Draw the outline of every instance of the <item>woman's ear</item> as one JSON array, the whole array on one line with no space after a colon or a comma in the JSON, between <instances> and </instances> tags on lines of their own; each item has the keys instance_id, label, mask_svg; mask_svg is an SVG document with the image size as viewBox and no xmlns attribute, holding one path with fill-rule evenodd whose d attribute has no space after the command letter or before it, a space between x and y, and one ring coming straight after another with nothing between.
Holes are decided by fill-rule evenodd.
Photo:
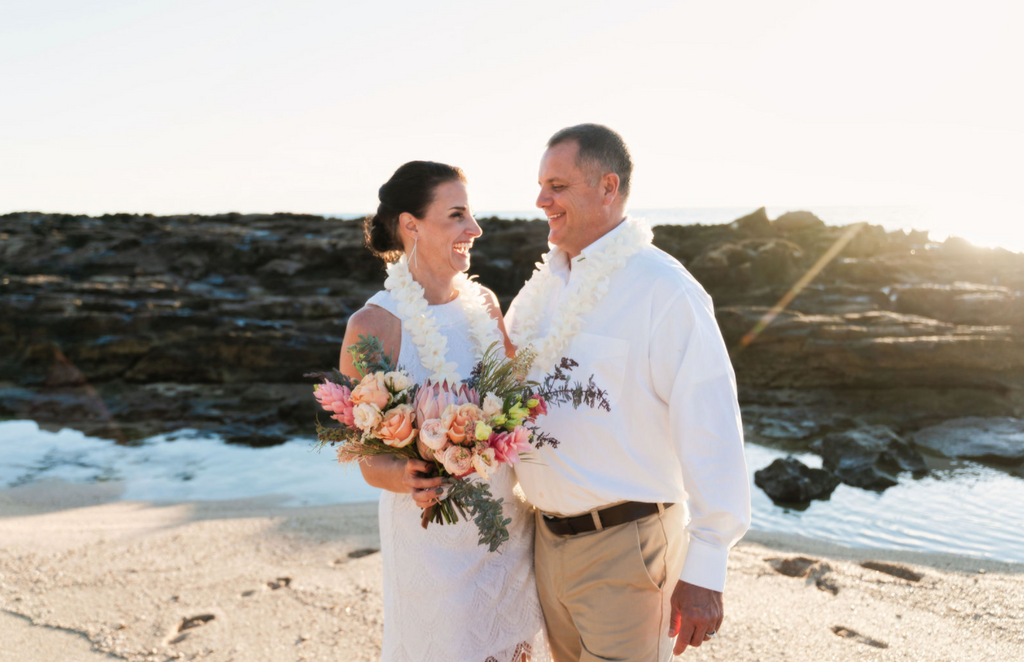
<instances>
[{"instance_id":1,"label":"woman's ear","mask_svg":"<svg viewBox=\"0 0 1024 662\"><path fill-rule=\"evenodd\" d=\"M415 237L418 235L417 219L409 212L403 212L399 215L398 222L399 226L403 228L410 236Z\"/></svg>"}]
</instances>

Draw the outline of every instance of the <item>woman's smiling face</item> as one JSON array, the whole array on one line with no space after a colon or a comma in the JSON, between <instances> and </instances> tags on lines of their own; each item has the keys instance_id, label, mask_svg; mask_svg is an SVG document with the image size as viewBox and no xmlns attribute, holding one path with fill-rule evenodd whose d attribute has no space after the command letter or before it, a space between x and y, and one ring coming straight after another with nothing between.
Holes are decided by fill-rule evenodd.
<instances>
[{"instance_id":1,"label":"woman's smiling face","mask_svg":"<svg viewBox=\"0 0 1024 662\"><path fill-rule=\"evenodd\" d=\"M470 267L470 250L474 241L482 232L471 212L466 184L457 180L440 184L435 188L433 199L422 219L417 221L418 237L416 260L422 264L425 260L431 271L438 273L449 270L453 273L465 272Z\"/></svg>"}]
</instances>

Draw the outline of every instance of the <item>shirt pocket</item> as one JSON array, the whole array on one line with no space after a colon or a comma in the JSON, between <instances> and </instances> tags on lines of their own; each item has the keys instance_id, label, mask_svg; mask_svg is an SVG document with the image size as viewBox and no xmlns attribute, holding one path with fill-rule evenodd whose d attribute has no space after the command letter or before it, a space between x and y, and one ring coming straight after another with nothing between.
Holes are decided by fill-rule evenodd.
<instances>
[{"instance_id":1,"label":"shirt pocket","mask_svg":"<svg viewBox=\"0 0 1024 662\"><path fill-rule=\"evenodd\" d=\"M629 343L625 340L589 333L579 332L571 345L567 357L576 361L580 365L572 370L570 383L579 382L585 386L592 374L596 385L608 394L607 399L613 406L619 402L624 384L629 352Z\"/></svg>"}]
</instances>

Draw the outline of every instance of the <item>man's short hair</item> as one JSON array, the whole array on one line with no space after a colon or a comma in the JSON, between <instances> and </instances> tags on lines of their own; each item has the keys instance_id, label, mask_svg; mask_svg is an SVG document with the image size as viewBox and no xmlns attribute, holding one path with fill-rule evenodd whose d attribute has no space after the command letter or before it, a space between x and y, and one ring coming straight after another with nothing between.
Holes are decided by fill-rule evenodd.
<instances>
[{"instance_id":1,"label":"man's short hair","mask_svg":"<svg viewBox=\"0 0 1024 662\"><path fill-rule=\"evenodd\" d=\"M587 123L564 128L553 135L546 144L548 148L570 141L575 141L579 146L575 164L582 170L593 172L600 170L591 179L596 180L608 172L613 172L619 176L619 190L623 200L628 199L633 165L628 148L620 135L606 126Z\"/></svg>"}]
</instances>

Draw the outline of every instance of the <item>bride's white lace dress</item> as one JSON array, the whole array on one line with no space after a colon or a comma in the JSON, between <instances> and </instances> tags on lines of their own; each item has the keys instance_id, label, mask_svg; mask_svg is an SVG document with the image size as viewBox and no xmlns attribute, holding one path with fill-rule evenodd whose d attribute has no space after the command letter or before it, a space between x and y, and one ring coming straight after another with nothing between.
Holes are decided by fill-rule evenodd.
<instances>
[{"instance_id":1,"label":"bride's white lace dress","mask_svg":"<svg viewBox=\"0 0 1024 662\"><path fill-rule=\"evenodd\" d=\"M516 479L511 467L504 466L490 481L492 495L504 498L504 515L511 518L508 540L496 554L478 544L477 528L471 520L443 526L432 523L425 531L421 526L421 512L410 495L383 491L379 505L385 617L382 662L536 662L550 660L533 570L533 516L523 497L514 493ZM447 339L447 360L457 362L459 375L468 376L477 360L468 322L460 300L429 308ZM398 362L420 384L430 376L419 360L418 351L404 325ZM383 290L366 303L381 307L402 320L393 295Z\"/></svg>"}]
</instances>

